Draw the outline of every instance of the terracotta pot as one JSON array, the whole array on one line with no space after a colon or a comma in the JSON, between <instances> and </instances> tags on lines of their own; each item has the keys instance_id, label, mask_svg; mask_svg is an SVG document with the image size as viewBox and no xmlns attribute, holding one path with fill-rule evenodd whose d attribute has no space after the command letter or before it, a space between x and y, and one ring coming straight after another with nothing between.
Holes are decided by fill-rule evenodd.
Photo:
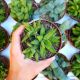
<instances>
[{"instance_id":1,"label":"terracotta pot","mask_svg":"<svg viewBox=\"0 0 80 80\"><path fill-rule=\"evenodd\" d=\"M0 29L3 31L4 31L6 38L6 40L4 41L6 41L4 46L1 48L0 47L0 52L4 50L4 49L8 47L9 43L9 35L7 31L2 27L0 25Z\"/></svg>"},{"instance_id":2,"label":"terracotta pot","mask_svg":"<svg viewBox=\"0 0 80 80\"><path fill-rule=\"evenodd\" d=\"M7 19L10 14L10 10L6 2L4 1L6 0L2 0L3 6L5 10L6 14L5 17L6 17L4 21L3 22Z\"/></svg>"},{"instance_id":3,"label":"terracotta pot","mask_svg":"<svg viewBox=\"0 0 80 80\"><path fill-rule=\"evenodd\" d=\"M57 33L60 38L60 42L58 47L56 49L57 52L61 49L62 45L62 40L61 36L62 36L59 30L58 26L56 26L56 24L46 20L41 20L42 23L46 25L47 24L52 26L48 28L51 28L52 27L57 30ZM24 44L22 44L22 50L26 49L28 47ZM55 54L51 55L48 55L47 58L49 58L55 55ZM24 35L24 32L21 37L22 39ZM31 23L32 24L34 21ZM35 60L34 58L33 60ZM40 60L42 60L41 58ZM35 20L35 22L36 22L36 21ZM50 53L50 52L49 51L49 53Z\"/></svg>"},{"instance_id":4,"label":"terracotta pot","mask_svg":"<svg viewBox=\"0 0 80 80\"><path fill-rule=\"evenodd\" d=\"M8 74L10 64L9 59L7 57L0 55L0 63L1 61L4 65L6 70L7 69L8 70L6 74L7 74L4 78L6 78Z\"/></svg>"}]
</instances>

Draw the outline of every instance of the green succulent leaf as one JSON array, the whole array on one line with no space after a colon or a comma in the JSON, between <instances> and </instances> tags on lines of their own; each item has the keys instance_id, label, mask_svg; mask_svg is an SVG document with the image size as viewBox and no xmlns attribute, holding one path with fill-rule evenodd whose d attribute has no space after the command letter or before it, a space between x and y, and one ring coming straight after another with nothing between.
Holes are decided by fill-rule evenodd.
<instances>
[{"instance_id":1,"label":"green succulent leaf","mask_svg":"<svg viewBox=\"0 0 80 80\"><path fill-rule=\"evenodd\" d=\"M11 0L11 2L9 6L10 6L11 11L10 15L16 20L17 20L17 21L22 23L23 22L29 21L29 20L31 17L34 9L33 9L32 5L32 1L31 0L27 1L29 0L17 0L15 3L15 0Z\"/></svg>"}]
</instances>

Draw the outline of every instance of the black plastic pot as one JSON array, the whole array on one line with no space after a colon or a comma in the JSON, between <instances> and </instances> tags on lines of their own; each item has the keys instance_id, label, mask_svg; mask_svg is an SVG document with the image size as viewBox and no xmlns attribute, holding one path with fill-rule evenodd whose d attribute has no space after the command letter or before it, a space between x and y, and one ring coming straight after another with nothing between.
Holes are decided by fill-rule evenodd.
<instances>
[{"instance_id":1,"label":"black plastic pot","mask_svg":"<svg viewBox=\"0 0 80 80\"><path fill-rule=\"evenodd\" d=\"M62 40L61 36L62 36L57 25L56 24L46 20L41 20L41 23L47 25L47 24L51 26L46 26L49 28L53 28L57 30L57 35L61 38L59 39L60 41L59 45L56 49L57 52L61 49L62 45ZM22 50L26 49L27 48L26 44L23 43L22 46ZM56 54L51 55L49 51L48 57L47 55L46 59L51 57L55 55ZM22 39L24 35L24 32L21 37ZM34 57L32 60L36 61L35 60ZM43 60L41 57L39 60ZM33 22L30 24L33 24L34 20ZM35 22L36 22L36 21L35 20Z\"/></svg>"},{"instance_id":2,"label":"black plastic pot","mask_svg":"<svg viewBox=\"0 0 80 80\"><path fill-rule=\"evenodd\" d=\"M0 52L4 50L4 49L8 47L9 43L9 35L7 31L2 27L0 25L0 30L3 31L3 32L5 36L5 42L3 46L1 47L0 48ZM1 42L0 41L0 43L1 43Z\"/></svg>"}]
</instances>

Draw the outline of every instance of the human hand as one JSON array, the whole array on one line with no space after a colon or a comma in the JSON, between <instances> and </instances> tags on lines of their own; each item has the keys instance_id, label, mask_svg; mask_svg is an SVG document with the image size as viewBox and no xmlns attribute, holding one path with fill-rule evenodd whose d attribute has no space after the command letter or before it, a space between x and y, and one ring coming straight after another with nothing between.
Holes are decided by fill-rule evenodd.
<instances>
[{"instance_id":1,"label":"human hand","mask_svg":"<svg viewBox=\"0 0 80 80\"><path fill-rule=\"evenodd\" d=\"M38 74L43 70L48 67L55 58L53 57L49 59L38 62L33 61L29 59L24 59L24 54L22 54L20 43L20 36L22 33L24 29L24 27L22 24L14 33L13 31L12 38L11 46L10 53L10 65L9 74L7 78L7 80L31 80ZM46 80L48 79L43 79Z\"/></svg>"}]
</instances>

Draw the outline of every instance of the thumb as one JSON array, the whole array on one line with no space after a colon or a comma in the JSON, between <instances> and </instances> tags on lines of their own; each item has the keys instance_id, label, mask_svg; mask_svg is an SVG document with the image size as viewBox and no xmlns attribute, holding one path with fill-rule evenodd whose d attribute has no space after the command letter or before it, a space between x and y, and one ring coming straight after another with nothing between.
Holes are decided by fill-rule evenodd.
<instances>
[{"instance_id":1,"label":"thumb","mask_svg":"<svg viewBox=\"0 0 80 80\"><path fill-rule=\"evenodd\" d=\"M54 59L55 61L55 55L54 57L50 58L49 59L38 62L37 66L35 67L37 67L36 72L37 70L37 74L38 74L46 68L51 64Z\"/></svg>"}]
</instances>

